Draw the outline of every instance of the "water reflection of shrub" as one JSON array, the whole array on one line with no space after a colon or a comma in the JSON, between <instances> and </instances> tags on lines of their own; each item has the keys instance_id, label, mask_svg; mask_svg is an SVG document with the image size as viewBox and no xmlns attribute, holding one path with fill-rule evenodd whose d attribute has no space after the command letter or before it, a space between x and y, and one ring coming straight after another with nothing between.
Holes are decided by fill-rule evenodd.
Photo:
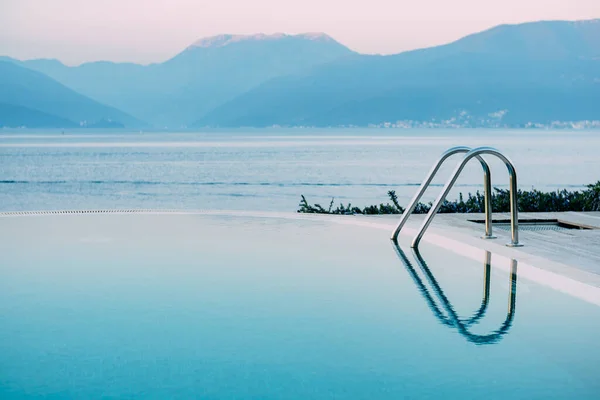
<instances>
[{"instance_id":1,"label":"water reflection of shrub","mask_svg":"<svg viewBox=\"0 0 600 400\"><path fill-rule=\"evenodd\" d=\"M587 185L587 189L582 191L569 191L565 189L552 192L542 192L534 189L530 191L519 190L518 203L520 212L553 212L576 211L600 211L600 180L594 184ZM388 192L389 202L385 204L371 205L363 208L353 207L351 203L345 205L341 203L334 208L334 199L332 199L328 207L324 208L319 204L310 205L303 194L297 211L298 213L337 214L347 215L352 214L400 214L405 210L398 202L397 194L393 190ZM452 201L446 200L440 208L440 213L484 213L484 195L478 191L474 194L469 193L466 200L461 192L458 200ZM510 212L509 190L494 188L492 195L492 211L497 212ZM413 212L417 214L424 214L430 211L432 203L427 204L419 203Z\"/></svg>"}]
</instances>

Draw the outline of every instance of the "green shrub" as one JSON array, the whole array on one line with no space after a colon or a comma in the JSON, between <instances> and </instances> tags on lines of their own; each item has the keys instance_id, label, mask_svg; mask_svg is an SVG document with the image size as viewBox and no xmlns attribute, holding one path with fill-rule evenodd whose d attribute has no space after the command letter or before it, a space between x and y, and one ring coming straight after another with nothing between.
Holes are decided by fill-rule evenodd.
<instances>
[{"instance_id":1,"label":"green shrub","mask_svg":"<svg viewBox=\"0 0 600 400\"><path fill-rule=\"evenodd\" d=\"M553 212L576 211L600 211L600 180L594 184L587 185L587 189L581 192L577 191L572 192L565 189L552 192L542 192L534 189L530 191L518 190L518 207L520 212ZM400 214L404 212L404 208L399 203L396 193L392 190L387 193L391 203L373 205L362 208L354 207L349 203L346 207L342 204L333 209L335 199L332 199L327 210L318 204L310 205L303 194L297 212L302 213L335 214L349 215L354 214L374 215L379 214ZM485 196L478 191L474 194L469 193L466 202L462 193L459 194L459 199L454 201L445 200L440 208L440 213L483 213L485 209ZM495 188L492 194L492 211L497 212L510 212L510 190ZM414 213L419 214L428 213L433 203L424 204L420 202L415 208Z\"/></svg>"}]
</instances>

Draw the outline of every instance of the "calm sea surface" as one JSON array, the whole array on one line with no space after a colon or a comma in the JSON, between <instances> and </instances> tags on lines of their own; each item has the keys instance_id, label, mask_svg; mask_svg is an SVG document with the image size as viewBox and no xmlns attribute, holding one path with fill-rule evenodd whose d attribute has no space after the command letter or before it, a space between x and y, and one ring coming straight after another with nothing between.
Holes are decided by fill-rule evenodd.
<instances>
[{"instance_id":1,"label":"calm sea surface","mask_svg":"<svg viewBox=\"0 0 600 400\"><path fill-rule=\"evenodd\" d=\"M361 206L388 201L387 191L396 190L402 203L406 204L437 157L447 148L459 145L496 147L510 157L517 167L520 189L556 190L560 188L581 189L587 184L600 180L600 132L493 130L471 130L291 129L269 130L229 130L194 133L61 132L57 131L0 131L0 210L103 209L107 208L208 209L296 211L302 193L310 201L328 205L330 200ZM482 189L481 167L474 160L466 169L450 197ZM507 188L507 170L501 162L491 159L493 186ZM427 194L427 201L434 198L455 165L453 160L443 169Z\"/></svg>"}]
</instances>

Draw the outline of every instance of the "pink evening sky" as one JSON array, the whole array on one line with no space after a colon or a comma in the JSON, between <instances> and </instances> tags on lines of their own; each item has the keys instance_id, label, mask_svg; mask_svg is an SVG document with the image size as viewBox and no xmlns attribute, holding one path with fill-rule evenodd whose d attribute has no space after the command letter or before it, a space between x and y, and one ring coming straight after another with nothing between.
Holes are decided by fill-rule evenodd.
<instances>
[{"instance_id":1,"label":"pink evening sky","mask_svg":"<svg viewBox=\"0 0 600 400\"><path fill-rule=\"evenodd\" d=\"M224 33L246 34L283 32L291 34L305 32L325 32L354 50L364 53L390 54L412 49L445 43L498 24L545 20L571 20L600 18L600 0L335 0L53 0L0 0L0 55L7 55L22 59L37 58L57 58L68 64L97 60L128 61L142 63L159 62L171 57L199 38Z\"/></svg>"}]
</instances>

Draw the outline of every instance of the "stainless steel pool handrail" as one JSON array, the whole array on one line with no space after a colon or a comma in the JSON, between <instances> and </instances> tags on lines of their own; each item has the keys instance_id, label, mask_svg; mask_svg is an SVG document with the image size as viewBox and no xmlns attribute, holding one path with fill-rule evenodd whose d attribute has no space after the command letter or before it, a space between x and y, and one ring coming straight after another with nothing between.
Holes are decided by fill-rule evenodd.
<instances>
[{"instance_id":1,"label":"stainless steel pool handrail","mask_svg":"<svg viewBox=\"0 0 600 400\"><path fill-rule=\"evenodd\" d=\"M445 185L443 190L434 203L421 226L410 247L417 248L426 230L439 210L443 202L464 168L471 159L484 154L493 155L501 159L505 164L508 170L510 181L510 203L511 225L511 242L506 245L510 247L521 247L518 237L518 210L517 175L513 163L497 149L489 147L479 147L468 152L460 163L456 167L451 176Z\"/></svg>"},{"instance_id":2,"label":"stainless steel pool handrail","mask_svg":"<svg viewBox=\"0 0 600 400\"><path fill-rule=\"evenodd\" d=\"M448 158L456 154L469 152L473 149L465 146L458 146L449 149L442 154L433 166L418 190L403 213L397 226L392 234L391 239L396 242L401 230L414 210L440 168ZM491 174L489 166L482 157L478 156L477 157L481 164L484 174L485 234L482 238L491 239L495 238L492 233L492 220L491 197Z\"/></svg>"}]
</instances>

